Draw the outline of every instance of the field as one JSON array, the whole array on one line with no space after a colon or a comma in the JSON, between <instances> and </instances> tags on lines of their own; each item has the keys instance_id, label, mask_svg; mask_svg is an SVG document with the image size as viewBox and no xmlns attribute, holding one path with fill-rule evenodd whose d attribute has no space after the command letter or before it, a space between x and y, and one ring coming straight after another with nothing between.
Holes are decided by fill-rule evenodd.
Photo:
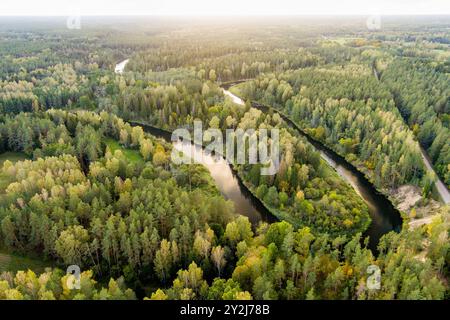
<instances>
[{"instance_id":1,"label":"field","mask_svg":"<svg viewBox=\"0 0 450 320\"><path fill-rule=\"evenodd\" d=\"M116 140L109 138L105 140L105 143L113 155L116 150L120 150L130 162L134 163L138 163L143 162L143 159L139 152L139 151L122 147Z\"/></svg>"},{"instance_id":2,"label":"field","mask_svg":"<svg viewBox=\"0 0 450 320\"><path fill-rule=\"evenodd\" d=\"M16 272L20 270L24 270L25 271L29 269L35 271L33 272L39 273L44 272L45 268L50 266L50 264L46 262L36 259L28 257L24 257L17 255L8 253L6 250L0 248L0 273L7 271Z\"/></svg>"}]
</instances>

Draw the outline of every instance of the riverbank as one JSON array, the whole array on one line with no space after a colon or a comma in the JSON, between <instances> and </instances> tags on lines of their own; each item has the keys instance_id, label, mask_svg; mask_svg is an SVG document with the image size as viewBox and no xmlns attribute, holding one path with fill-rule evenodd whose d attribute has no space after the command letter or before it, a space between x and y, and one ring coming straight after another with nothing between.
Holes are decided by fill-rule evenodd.
<instances>
[{"instance_id":1,"label":"riverbank","mask_svg":"<svg viewBox=\"0 0 450 320\"><path fill-rule=\"evenodd\" d=\"M129 61L129 59L126 59L118 63L115 67L115 73L121 74L122 72L123 74L126 65Z\"/></svg>"},{"instance_id":2,"label":"riverbank","mask_svg":"<svg viewBox=\"0 0 450 320\"><path fill-rule=\"evenodd\" d=\"M298 220L286 211L270 206L256 195L256 190L245 178L245 173L240 165L236 165L223 159L217 164L222 168L217 168L209 162L201 163L209 170L219 189L221 189L223 195L237 204L237 212L248 216L255 226L261 220L272 222L284 220L290 223L297 228L308 226L315 230L316 227L306 224L302 220ZM262 212L262 219L255 219L253 210L247 210L247 214L249 211L253 214L251 215L246 214L238 209L242 207L241 201L236 201L236 193L239 188L246 198L249 197L252 204L261 215ZM153 135L160 136L162 135L166 140L171 141L171 132L167 130L161 129L145 123L134 121L127 121L133 125L140 125L147 132ZM363 220L360 225L351 232L353 234L358 232L365 233L369 228L372 223L371 215L366 212ZM376 250L376 246L380 237L370 234L371 242L370 240L371 249ZM324 161L323 165L327 167L330 175L336 175L336 179L340 179L338 174L330 167ZM234 179L238 180L238 185L231 186L227 185ZM230 169L233 175L226 179L223 178ZM345 230L341 230L338 234L334 233L335 236L345 233ZM196 144L197 147L205 148L205 145ZM190 145L195 143L189 140ZM192 150L187 150L189 154ZM249 205L243 207L249 208ZM223 154L219 154L223 158ZM197 159L202 159L202 156ZM348 186L349 190L352 187ZM321 228L317 226L318 230ZM285 124L289 127L288 123Z\"/></svg>"},{"instance_id":3,"label":"riverbank","mask_svg":"<svg viewBox=\"0 0 450 320\"><path fill-rule=\"evenodd\" d=\"M400 231L402 224L402 217L400 212L394 204L394 199L386 189L380 191L375 186L374 180L369 173L351 160L338 152L331 146L312 137L295 123L292 119L278 109L252 101L252 106L266 112L273 112L277 113L288 123L289 123L317 149L321 151L321 156L349 183L368 205L371 217L374 222L367 232L372 238L376 238L376 243L383 234L391 230L396 231ZM234 85L245 81L239 81L237 82L230 82L222 85L225 95L230 96L235 96L234 101L238 101L245 102L238 96L241 91ZM358 180L361 180L363 185L370 185L369 192L358 189ZM356 175L357 181L355 182L353 177L346 175L345 168ZM331 158L335 160L344 167L344 172ZM375 228L375 223L380 224Z\"/></svg>"},{"instance_id":4,"label":"riverbank","mask_svg":"<svg viewBox=\"0 0 450 320\"><path fill-rule=\"evenodd\" d=\"M401 219L400 214L396 208L392 205L390 201L385 199L385 195L372 187L370 198L375 199L372 204L372 211L374 207L377 212L377 216L369 216L373 223L370 223L369 229L364 223L364 228L366 231L365 236L369 235L371 240L370 243L370 247L375 250L381 236L390 231L399 231L401 228ZM279 113L288 126L295 130L307 139L307 141L317 148L315 143L321 143L317 141L312 141L311 137L304 132L285 115L284 115L277 110L272 111ZM246 191L252 194L252 198L256 199L262 204L261 200L255 196L254 192L249 185L246 184L239 173L234 166L230 166L231 170L233 170L236 177L245 188ZM345 159L330 148L326 150L334 159L339 158L338 161L350 165ZM274 210L264 205L265 210L269 211L271 215L283 219L290 220L280 213L278 209ZM351 169L359 174L358 179L371 186L369 178L352 166ZM244 104L244 101L230 93L225 92L225 94L231 98L236 104ZM234 83L229 83L228 86L230 86ZM253 105L257 108L261 106ZM222 88L226 87L222 84ZM322 158L325 160L322 153Z\"/></svg>"},{"instance_id":5,"label":"riverbank","mask_svg":"<svg viewBox=\"0 0 450 320\"><path fill-rule=\"evenodd\" d=\"M354 169L358 171L368 181L373 185L375 190L386 198L404 220L403 222L413 226L417 225L419 220L424 223L431 222L433 217L437 215L441 211L449 211L449 206L445 204L443 205L432 199L423 200L421 190L418 186L406 185L402 186L396 189L391 189L383 187L379 188L375 188L375 180L372 173L363 165L348 156L341 154L331 145L325 142L321 142L310 136L308 132L298 127L294 121L288 116L279 110L275 108L263 105L257 102L252 102L252 106L263 107L278 113L284 118L293 123L300 132L307 136L310 141L324 145L352 165ZM240 92L237 86L232 86L246 81L244 81L226 83L223 87L227 96L234 96L242 102L245 102L238 96Z\"/></svg>"},{"instance_id":6,"label":"riverbank","mask_svg":"<svg viewBox=\"0 0 450 320\"><path fill-rule=\"evenodd\" d=\"M255 228L260 220L272 223L280 220L284 220L290 223L297 228L308 226L315 230L320 230L320 226L305 225L301 220L297 220L286 212L277 208L271 207L256 195L256 189L244 178L245 174L242 170L241 166L230 163L224 159L224 155L220 154L222 161L218 160L219 169L211 162L201 162L210 172L223 196L227 199L231 199L236 205L237 212L248 217ZM154 126L149 124L136 121L127 121L133 125L139 125L147 132L158 137L162 136L167 141L171 141L171 132ZM352 234L359 232L364 233L368 230L372 222L370 215L366 213L367 217L363 223L356 229L352 231ZM371 242L370 240L371 247L375 252L379 237L374 237L370 234ZM330 171L330 175L335 175L339 180L338 174L330 167L324 163ZM238 191L243 194L246 199L243 207L242 205L242 197L238 195ZM196 144L189 139L189 144L194 144L198 147L204 149L205 145ZM255 220L255 210L260 214L260 218ZM229 185L235 178L238 183L233 186ZM226 173L231 170L232 176ZM248 210L239 210L239 208L243 208ZM248 205L251 204L253 208ZM341 233L333 235L340 235Z\"/></svg>"},{"instance_id":7,"label":"riverbank","mask_svg":"<svg viewBox=\"0 0 450 320\"><path fill-rule=\"evenodd\" d=\"M228 200L232 201L235 207L236 212L248 217L256 231L260 221L263 221L271 223L279 221L278 218L270 208L269 208L258 198L253 193L242 178L236 166L228 162L224 159L224 155L220 154L220 159L212 159L212 155L205 155L199 156L198 153L203 152L205 146L198 144L191 140L179 143L188 143L192 146L189 152L194 155L194 159L205 159L199 163L206 167L220 192ZM144 131L152 135L163 139L178 150L180 150L180 146L176 146L171 140L172 132L154 126L149 124L136 121L127 121L130 125L143 127Z\"/></svg>"}]
</instances>

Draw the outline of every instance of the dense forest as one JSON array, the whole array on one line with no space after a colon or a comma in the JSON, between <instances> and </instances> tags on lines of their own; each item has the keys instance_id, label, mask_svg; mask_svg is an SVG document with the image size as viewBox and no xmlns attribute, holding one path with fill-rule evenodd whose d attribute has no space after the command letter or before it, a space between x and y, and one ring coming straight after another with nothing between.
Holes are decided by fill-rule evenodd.
<instances>
[{"instance_id":1,"label":"dense forest","mask_svg":"<svg viewBox=\"0 0 450 320\"><path fill-rule=\"evenodd\" d=\"M224 100L222 92L215 83L190 80L186 83L180 82L175 85L165 85L141 89L135 85L124 89L117 100L118 113L126 119L141 121L169 130L182 126L192 128L194 119L200 119L211 128L224 130L238 128L243 130L263 128L267 129L276 128L280 129L281 160L280 169L275 176L260 177L260 165L251 165L239 166L238 171L243 179L251 185L255 193L273 210L274 214L298 226L307 225L336 234L344 229L363 231L368 225L367 210L356 194L325 165L309 143L303 139L293 130L289 130L278 114L267 115L258 110L245 106L241 107Z\"/></svg>"},{"instance_id":2,"label":"dense forest","mask_svg":"<svg viewBox=\"0 0 450 320\"><path fill-rule=\"evenodd\" d=\"M437 172L444 180L448 187L450 184L450 147L449 143L450 139L450 120L449 116L450 112L450 91L449 84L450 80L449 73L442 72L435 67L431 62L411 59L398 59L387 68L383 74L382 79L391 89L401 112L416 135L421 144L427 151ZM407 86L403 85L407 82Z\"/></svg>"},{"instance_id":3,"label":"dense forest","mask_svg":"<svg viewBox=\"0 0 450 320\"><path fill-rule=\"evenodd\" d=\"M324 142L369 173L379 187L393 187L408 183L417 183L423 175L424 169L421 163L420 151L412 133L403 122L399 113L396 109L393 98L388 89L378 83L369 67L356 64L350 64L343 67L313 68L291 71L277 75L265 75L253 81L238 86L235 90L245 97L279 108L297 122L316 139Z\"/></svg>"},{"instance_id":4,"label":"dense forest","mask_svg":"<svg viewBox=\"0 0 450 320\"><path fill-rule=\"evenodd\" d=\"M138 19L115 29L92 22L80 30L68 30L59 25L37 27L0 23L0 236L0 299L208 299L448 299L450 209L433 187L438 178L450 186L449 114L450 110L448 24L394 22L381 32L372 33L356 22L336 22L248 21L232 26L222 22L211 25L147 24ZM229 164L237 178L255 199L278 221L252 223L220 189L208 168L200 164L176 164L171 159L173 144L147 131L147 126L171 132L182 127L191 132L199 119L205 129L249 131L249 138L263 136L263 130L279 129L280 165L275 175L261 175L262 164ZM323 156L305 135L341 155L402 215L403 226L385 231L374 251L366 234L375 222L370 203ZM81 267L81 288L74 290L66 286L70 277L65 271L70 264ZM3 258L30 257L46 268L8 264ZM381 287L373 290L369 284L373 267L380 269ZM223 84L232 84L230 91L246 101L238 105L224 93ZM427 169L422 159L422 148L431 161L436 174ZM124 72L113 72L116 64L128 58ZM270 146L276 137L269 135L260 143ZM251 104L255 101L269 107L266 112ZM283 117L291 119L301 130L292 127ZM402 199L399 190L413 190Z\"/></svg>"}]
</instances>

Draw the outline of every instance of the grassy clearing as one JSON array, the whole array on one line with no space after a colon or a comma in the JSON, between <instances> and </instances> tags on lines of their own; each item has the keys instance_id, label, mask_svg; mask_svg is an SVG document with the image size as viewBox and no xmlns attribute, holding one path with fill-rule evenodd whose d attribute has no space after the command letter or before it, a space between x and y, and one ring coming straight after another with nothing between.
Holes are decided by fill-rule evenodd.
<instances>
[{"instance_id":1,"label":"grassy clearing","mask_svg":"<svg viewBox=\"0 0 450 320\"><path fill-rule=\"evenodd\" d=\"M20 270L24 270L25 271L29 269L36 273L40 273L44 272L46 267L52 267L51 263L46 262L41 260L29 257L25 257L14 254L8 253L7 251L0 248L0 273L7 271L16 272Z\"/></svg>"},{"instance_id":2,"label":"grassy clearing","mask_svg":"<svg viewBox=\"0 0 450 320\"><path fill-rule=\"evenodd\" d=\"M238 84L233 86L228 89L230 92L239 97L242 98L242 94L240 90L240 86L241 88L244 84L243 82L242 84Z\"/></svg>"},{"instance_id":3,"label":"grassy clearing","mask_svg":"<svg viewBox=\"0 0 450 320\"><path fill-rule=\"evenodd\" d=\"M144 161L139 151L131 149L125 148L119 144L119 142L113 139L109 138L105 140L105 143L113 155L116 150L120 150L130 162L135 163L142 162Z\"/></svg>"},{"instance_id":4,"label":"grassy clearing","mask_svg":"<svg viewBox=\"0 0 450 320\"><path fill-rule=\"evenodd\" d=\"M0 167L4 165L2 164L7 160L8 160L14 163L15 162L27 159L27 157L24 153L14 152L6 152L1 154L0 155Z\"/></svg>"}]
</instances>

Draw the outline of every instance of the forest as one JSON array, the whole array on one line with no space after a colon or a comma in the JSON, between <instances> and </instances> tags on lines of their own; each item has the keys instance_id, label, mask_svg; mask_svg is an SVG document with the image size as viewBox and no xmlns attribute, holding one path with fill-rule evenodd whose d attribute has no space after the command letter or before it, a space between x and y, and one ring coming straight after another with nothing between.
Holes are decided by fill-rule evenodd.
<instances>
[{"instance_id":1,"label":"forest","mask_svg":"<svg viewBox=\"0 0 450 320\"><path fill-rule=\"evenodd\" d=\"M417 183L424 174L418 143L415 142L413 132L408 129L395 107L394 100L388 89L378 84L369 67L362 65L350 65L343 68L334 66L321 69L315 68L292 71L276 75L265 75L252 82L246 82L235 89L245 97L279 108L302 126L315 138L329 145L372 176L375 184L381 188L391 188L407 183Z\"/></svg>"},{"instance_id":2,"label":"forest","mask_svg":"<svg viewBox=\"0 0 450 320\"><path fill-rule=\"evenodd\" d=\"M147 23L137 18L114 29L94 21L79 30L69 30L56 22L36 28L32 25L0 24L0 240L0 300L143 300L293 300L448 299L450 207L438 182L442 181L447 194L450 183L450 47L449 24L429 20L414 26L401 19L374 33L357 22L252 20L233 25L222 22L214 24ZM274 175L261 175L262 163L229 164L235 178L273 219L254 222L231 198L227 197L209 167L201 164L175 164L170 157L175 145L148 128L169 134L180 127L192 132L196 120L223 133L231 129L253 130L249 137L261 137L263 130L279 129L280 167ZM373 193L370 199L326 157L318 144L332 151L353 169L352 177L363 176ZM398 226L391 225L374 240L372 232L381 218L373 207L376 198L390 205L400 221ZM72 276L65 271L70 264L81 267L80 288L75 290L68 286ZM370 268L380 270L381 288L372 289ZM115 72L115 65L128 58L123 72ZM261 143L273 145L275 137L270 135ZM241 105L229 97L229 93L245 100ZM40 268L20 262L31 258ZM422 157L429 158L431 171Z\"/></svg>"}]
</instances>

